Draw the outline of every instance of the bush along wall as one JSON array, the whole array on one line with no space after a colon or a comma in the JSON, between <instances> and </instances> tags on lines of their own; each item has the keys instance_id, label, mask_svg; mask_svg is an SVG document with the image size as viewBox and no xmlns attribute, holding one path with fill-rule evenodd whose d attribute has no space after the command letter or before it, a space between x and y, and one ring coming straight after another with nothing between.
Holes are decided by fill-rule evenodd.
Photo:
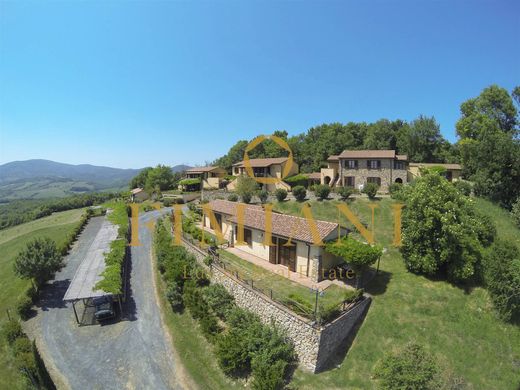
<instances>
[{"instance_id":1,"label":"bush along wall","mask_svg":"<svg viewBox=\"0 0 520 390\"><path fill-rule=\"evenodd\" d=\"M254 313L237 307L233 298L221 284L209 284L208 277L193 255L186 251L184 247L173 245L172 238L163 220L157 226L154 238L154 245L158 269L167 288L166 296L173 310L179 311L185 308L198 323L200 330L213 347L219 365L225 374L231 377L250 378L252 389L270 390L281 389L288 381L288 372L296 360L293 345L278 327L264 325Z\"/></svg>"},{"instance_id":2,"label":"bush along wall","mask_svg":"<svg viewBox=\"0 0 520 390\"><path fill-rule=\"evenodd\" d=\"M114 295L118 295L122 294L123 276L123 268L127 253L129 230L129 220L128 216L129 212L126 203L120 202L109 205L112 211L108 216L109 221L118 226L118 238L111 243L109 252L105 254L105 261L106 265L105 269L101 275L102 279L96 284L95 288Z\"/></svg>"},{"instance_id":3,"label":"bush along wall","mask_svg":"<svg viewBox=\"0 0 520 390\"><path fill-rule=\"evenodd\" d=\"M46 390L51 390L56 388L47 370L34 341L31 342L27 336L23 331L19 322L15 320L10 320L3 324L1 332L2 338L6 343L10 359L22 375L26 383L27 388L31 388Z\"/></svg>"}]
</instances>

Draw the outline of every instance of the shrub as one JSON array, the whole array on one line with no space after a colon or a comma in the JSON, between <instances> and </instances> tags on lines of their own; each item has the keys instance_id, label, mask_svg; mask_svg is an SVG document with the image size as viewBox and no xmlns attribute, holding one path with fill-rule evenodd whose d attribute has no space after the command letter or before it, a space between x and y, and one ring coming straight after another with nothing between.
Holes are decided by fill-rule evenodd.
<instances>
[{"instance_id":1,"label":"shrub","mask_svg":"<svg viewBox=\"0 0 520 390\"><path fill-rule=\"evenodd\" d=\"M241 197L242 198L242 202L248 204L250 203L252 198L252 194L248 193L244 193Z\"/></svg>"},{"instance_id":2,"label":"shrub","mask_svg":"<svg viewBox=\"0 0 520 390\"><path fill-rule=\"evenodd\" d=\"M520 252L515 244L502 240L497 240L492 246L488 248L484 257L484 280L495 308L501 318L507 321L520 316Z\"/></svg>"},{"instance_id":3,"label":"shrub","mask_svg":"<svg viewBox=\"0 0 520 390\"><path fill-rule=\"evenodd\" d=\"M286 199L287 195L287 191L284 189L283 189L280 188L275 190L275 196L278 201L278 202L282 202Z\"/></svg>"},{"instance_id":4,"label":"shrub","mask_svg":"<svg viewBox=\"0 0 520 390\"><path fill-rule=\"evenodd\" d=\"M178 310L182 307L183 303L182 286L175 282L171 282L168 286L166 293L166 297L174 310Z\"/></svg>"},{"instance_id":5,"label":"shrub","mask_svg":"<svg viewBox=\"0 0 520 390\"><path fill-rule=\"evenodd\" d=\"M331 189L328 185L316 185L315 188L315 195L321 200L327 199L330 193Z\"/></svg>"},{"instance_id":6,"label":"shrub","mask_svg":"<svg viewBox=\"0 0 520 390\"><path fill-rule=\"evenodd\" d=\"M343 298L345 302L349 303L357 301L357 300L363 296L363 289L356 289L352 290L350 289L346 291Z\"/></svg>"},{"instance_id":7,"label":"shrub","mask_svg":"<svg viewBox=\"0 0 520 390\"><path fill-rule=\"evenodd\" d=\"M285 360L274 360L268 351L264 350L256 354L252 360L251 364L253 377L252 388L256 390L278 390L283 388L284 384L285 371L288 364Z\"/></svg>"},{"instance_id":8,"label":"shrub","mask_svg":"<svg viewBox=\"0 0 520 390\"><path fill-rule=\"evenodd\" d=\"M30 297L26 296L22 296L18 301L16 307L16 311L22 320L27 320L30 316L33 304L32 300Z\"/></svg>"},{"instance_id":9,"label":"shrub","mask_svg":"<svg viewBox=\"0 0 520 390\"><path fill-rule=\"evenodd\" d=\"M371 200L375 198L379 189L379 187L377 184L373 183L366 183L363 188L362 192L366 194L368 197Z\"/></svg>"},{"instance_id":10,"label":"shrub","mask_svg":"<svg viewBox=\"0 0 520 390\"><path fill-rule=\"evenodd\" d=\"M297 200L301 202L301 201L305 200L306 196L306 191L305 187L301 186L295 186L292 190L292 192L294 196L296 199Z\"/></svg>"},{"instance_id":11,"label":"shrub","mask_svg":"<svg viewBox=\"0 0 520 390\"><path fill-rule=\"evenodd\" d=\"M27 289L25 293L26 296L30 298L33 303L35 303L38 297L38 291L36 287L32 284L27 288Z\"/></svg>"},{"instance_id":12,"label":"shrub","mask_svg":"<svg viewBox=\"0 0 520 390\"><path fill-rule=\"evenodd\" d=\"M520 229L520 198L519 196L514 204L513 204L511 212L511 217L512 215L513 220Z\"/></svg>"},{"instance_id":13,"label":"shrub","mask_svg":"<svg viewBox=\"0 0 520 390\"><path fill-rule=\"evenodd\" d=\"M204 299L220 319L225 319L229 311L233 308L234 304L234 299L232 295L220 284L212 284L203 290Z\"/></svg>"},{"instance_id":14,"label":"shrub","mask_svg":"<svg viewBox=\"0 0 520 390\"><path fill-rule=\"evenodd\" d=\"M265 203L267 201L269 194L266 190L262 190L258 192L258 196L261 202L261 203Z\"/></svg>"},{"instance_id":15,"label":"shrub","mask_svg":"<svg viewBox=\"0 0 520 390\"><path fill-rule=\"evenodd\" d=\"M174 199L172 198L165 198L167 199L163 199L163 206L166 207L171 207L174 203Z\"/></svg>"},{"instance_id":16,"label":"shrub","mask_svg":"<svg viewBox=\"0 0 520 390\"><path fill-rule=\"evenodd\" d=\"M2 337L10 346L14 343L17 338L24 337L24 334L21 325L18 321L14 320L6 321L2 327Z\"/></svg>"},{"instance_id":17,"label":"shrub","mask_svg":"<svg viewBox=\"0 0 520 390\"><path fill-rule=\"evenodd\" d=\"M250 358L245 335L241 332L232 329L217 339L216 350L215 350L218 363L225 374L229 376L237 376L246 373L250 370Z\"/></svg>"},{"instance_id":18,"label":"shrub","mask_svg":"<svg viewBox=\"0 0 520 390\"><path fill-rule=\"evenodd\" d=\"M211 256L206 256L203 260L204 264L209 267L213 264L213 257Z\"/></svg>"},{"instance_id":19,"label":"shrub","mask_svg":"<svg viewBox=\"0 0 520 390\"><path fill-rule=\"evenodd\" d=\"M233 193L228 196L228 201L235 202L239 201L238 200L238 195Z\"/></svg>"},{"instance_id":20,"label":"shrub","mask_svg":"<svg viewBox=\"0 0 520 390\"><path fill-rule=\"evenodd\" d=\"M309 179L308 180L308 175L304 174L298 174L293 176L285 178L284 181L292 187L296 186L300 186L307 187Z\"/></svg>"},{"instance_id":21,"label":"shrub","mask_svg":"<svg viewBox=\"0 0 520 390\"><path fill-rule=\"evenodd\" d=\"M420 346L411 342L402 350L396 353L387 354L376 366L374 372L374 376L379 382L379 388L386 390L403 389L436 389L437 385L436 381L439 373L438 367L433 357Z\"/></svg>"},{"instance_id":22,"label":"shrub","mask_svg":"<svg viewBox=\"0 0 520 390\"><path fill-rule=\"evenodd\" d=\"M454 182L453 183L453 184L457 190L466 196L470 196L470 195L472 191L472 186L470 182L463 180L458 180Z\"/></svg>"},{"instance_id":23,"label":"shrub","mask_svg":"<svg viewBox=\"0 0 520 390\"><path fill-rule=\"evenodd\" d=\"M403 188L403 184L401 183L391 183L389 187L389 193L392 195L399 193L402 189Z\"/></svg>"},{"instance_id":24,"label":"shrub","mask_svg":"<svg viewBox=\"0 0 520 390\"><path fill-rule=\"evenodd\" d=\"M18 337L14 342L12 346L14 355L17 355L23 353L31 353L32 351L32 342L26 337Z\"/></svg>"},{"instance_id":25,"label":"shrub","mask_svg":"<svg viewBox=\"0 0 520 390\"><path fill-rule=\"evenodd\" d=\"M211 341L215 341L216 335L220 333L221 329L215 316L209 312L206 312L204 316L199 321L202 331L206 338Z\"/></svg>"},{"instance_id":26,"label":"shrub","mask_svg":"<svg viewBox=\"0 0 520 390\"><path fill-rule=\"evenodd\" d=\"M345 200L349 198L352 195L356 193L356 189L352 187L339 187L337 191L337 192L343 200Z\"/></svg>"}]
</instances>

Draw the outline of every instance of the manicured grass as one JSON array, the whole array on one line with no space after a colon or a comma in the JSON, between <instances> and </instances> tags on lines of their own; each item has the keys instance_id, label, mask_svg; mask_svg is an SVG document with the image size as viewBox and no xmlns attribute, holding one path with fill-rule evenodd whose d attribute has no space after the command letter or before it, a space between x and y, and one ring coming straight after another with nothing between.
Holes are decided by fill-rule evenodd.
<instances>
[{"instance_id":1,"label":"manicured grass","mask_svg":"<svg viewBox=\"0 0 520 390\"><path fill-rule=\"evenodd\" d=\"M302 311L305 311L306 317L311 318L314 312L316 296L315 292L297 282L293 281L288 278L272 272L249 262L224 250L220 250L221 259L226 265L226 269L232 273L238 272L240 279L253 280L253 286L263 291L266 295L270 296L270 290L273 290L273 298L278 301L283 303L290 300L294 306L298 304L293 299L297 296L297 301L305 302L303 307L298 305ZM335 285L331 285L318 298L319 305L326 307L334 305L338 305L342 303L347 290ZM305 309L310 307L310 311Z\"/></svg>"},{"instance_id":2,"label":"manicured grass","mask_svg":"<svg viewBox=\"0 0 520 390\"><path fill-rule=\"evenodd\" d=\"M480 287L469 292L445 282L433 280L407 272L398 249L391 247L393 228L392 199L384 199L377 202L375 234L376 240L388 249L381 261L381 273L367 287L367 291L373 295L374 299L364 322L340 367L315 375L297 370L293 380L294 387L301 389L368 389L376 387L371 378L373 367L386 352L403 345L410 340L416 340L437 356L445 371L450 370L456 375L461 376L476 389L517 389L520 382L520 327L501 322L494 313L487 292ZM519 242L520 231L513 226L507 212L488 202L476 199L476 206L493 218L502 237ZM334 201L311 202L314 218L336 221L338 216ZM367 199L356 199L348 204L363 222L370 222L371 218ZM275 209L298 215L301 204L294 202L275 203Z\"/></svg>"},{"instance_id":3,"label":"manicured grass","mask_svg":"<svg viewBox=\"0 0 520 390\"><path fill-rule=\"evenodd\" d=\"M83 213L84 209L77 209L56 213L44 218L6 229L0 231L0 270L0 308L0 324L7 319L6 309L11 309L11 315L16 316L14 309L18 298L23 295L30 282L19 279L13 273L13 263L17 254L25 245L29 241L37 237L48 237L56 241L58 245L65 242L67 235L74 229ZM0 388L8 388L15 389L22 388L22 382L19 375L12 366L7 358L4 343L0 340L0 348L2 352L0 356Z\"/></svg>"},{"instance_id":4,"label":"manicured grass","mask_svg":"<svg viewBox=\"0 0 520 390\"><path fill-rule=\"evenodd\" d=\"M173 312L169 303L165 297L166 287L156 267L154 267L154 275L165 322L173 341L173 346L181 360L184 367L190 377L200 389L232 389L245 388L242 383L233 381L225 376L216 363L215 355L213 351L213 347L204 337L197 322L193 319L187 311L180 313Z\"/></svg>"}]
</instances>

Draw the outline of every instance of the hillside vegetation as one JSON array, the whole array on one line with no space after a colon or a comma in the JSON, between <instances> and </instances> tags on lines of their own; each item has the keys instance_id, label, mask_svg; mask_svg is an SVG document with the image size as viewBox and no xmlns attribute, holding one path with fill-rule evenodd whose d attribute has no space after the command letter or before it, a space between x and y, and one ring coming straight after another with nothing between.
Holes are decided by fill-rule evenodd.
<instances>
[{"instance_id":1,"label":"hillside vegetation","mask_svg":"<svg viewBox=\"0 0 520 390\"><path fill-rule=\"evenodd\" d=\"M375 364L385 353L402 347L411 340L426 346L440 361L444 375L452 379L461 377L476 389L516 389L520 381L520 330L518 326L505 323L497 318L486 290L478 287L467 292L446 282L412 274L406 271L400 252L392 246L393 230L392 199L377 200L378 207L375 213L375 239L386 247L387 251L382 257L379 275L368 284L367 291L374 296L374 300L366 318L346 356L337 360L338 368L314 375L297 370L293 383L298 389L365 389L375 385L371 378ZM476 204L481 211L491 217L497 226L498 235L519 244L520 231L514 226L507 212L485 200L477 199ZM334 201L321 202L311 202L314 218L341 222L352 227L333 205ZM349 206L363 222L372 225L367 199L357 199L349 202ZM302 204L294 202L275 203L274 209L298 215Z\"/></svg>"},{"instance_id":2,"label":"hillside vegetation","mask_svg":"<svg viewBox=\"0 0 520 390\"><path fill-rule=\"evenodd\" d=\"M54 240L59 245L65 242L67 236L78 223L83 213L83 209L77 209L53 214L47 217L0 231L0 264L0 284L2 288L0 292L0 324L6 320L6 310L11 308L11 315L15 317L14 306L19 297L24 293L29 284L29 281L19 279L13 273L13 263L17 254L27 242L37 237L48 237ZM10 364L7 359L5 346L0 340L0 388L21 389L22 383L18 374Z\"/></svg>"}]
</instances>

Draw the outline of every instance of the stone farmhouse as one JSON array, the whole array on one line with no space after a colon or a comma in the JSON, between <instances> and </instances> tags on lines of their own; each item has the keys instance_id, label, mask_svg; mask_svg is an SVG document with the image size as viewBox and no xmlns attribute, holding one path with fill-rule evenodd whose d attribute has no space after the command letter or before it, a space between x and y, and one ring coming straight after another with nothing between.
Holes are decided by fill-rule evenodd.
<instances>
[{"instance_id":1,"label":"stone farmhouse","mask_svg":"<svg viewBox=\"0 0 520 390\"><path fill-rule=\"evenodd\" d=\"M347 186L353 187L359 189L368 183L376 183L379 187L381 192L387 192L391 183L404 183L408 182L408 174L407 172L409 164L407 155L397 155L395 150L345 150L341 154L330 156L327 161L329 167L321 169L321 184L326 184L332 187Z\"/></svg>"}]
</instances>

